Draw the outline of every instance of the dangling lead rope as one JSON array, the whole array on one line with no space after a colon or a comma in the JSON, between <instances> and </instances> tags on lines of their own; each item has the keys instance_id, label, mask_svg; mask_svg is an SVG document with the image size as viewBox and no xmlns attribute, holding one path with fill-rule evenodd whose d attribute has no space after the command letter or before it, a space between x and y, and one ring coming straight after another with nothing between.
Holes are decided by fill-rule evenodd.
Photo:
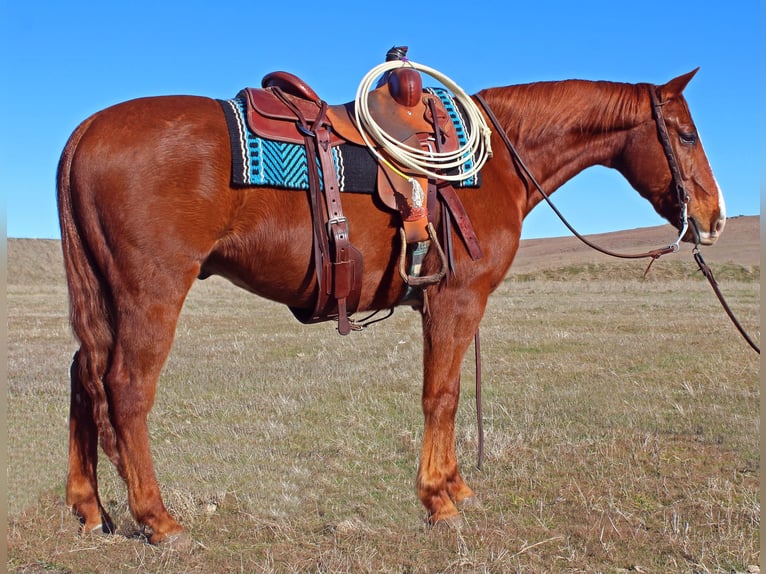
<instances>
[{"instance_id":1,"label":"dangling lead rope","mask_svg":"<svg viewBox=\"0 0 766 574\"><path fill-rule=\"evenodd\" d=\"M477 469L482 470L483 465L484 447L484 435L481 390L481 361L480 338L480 333L478 328L474 336L476 375L475 382L477 426L478 440Z\"/></svg>"},{"instance_id":2,"label":"dangling lead rope","mask_svg":"<svg viewBox=\"0 0 766 574\"><path fill-rule=\"evenodd\" d=\"M373 143L380 147L394 160L403 166L429 178L447 181L463 181L477 174L491 156L490 136L491 132L482 114L474 102L459 85L443 74L429 67L407 60L395 60L382 63L367 73L360 83L355 98L355 122L367 146L375 156L405 178L410 179L384 158ZM453 152L438 152L409 146L397 140L384 131L373 118L368 107L368 93L378 77L383 73L403 66L407 66L424 73L436 79L452 92L455 100L462 105L466 113L467 127L467 142ZM447 170L465 165L469 161L473 162L472 166L464 172L454 175L446 174Z\"/></svg>"},{"instance_id":3,"label":"dangling lead rope","mask_svg":"<svg viewBox=\"0 0 766 574\"><path fill-rule=\"evenodd\" d=\"M693 251L694 258L703 274L708 280L716 295L725 311L735 326L746 341L759 355L760 349L747 333L735 316L724 298L720 290L717 282L710 267L706 264L698 248L696 246Z\"/></svg>"}]
</instances>

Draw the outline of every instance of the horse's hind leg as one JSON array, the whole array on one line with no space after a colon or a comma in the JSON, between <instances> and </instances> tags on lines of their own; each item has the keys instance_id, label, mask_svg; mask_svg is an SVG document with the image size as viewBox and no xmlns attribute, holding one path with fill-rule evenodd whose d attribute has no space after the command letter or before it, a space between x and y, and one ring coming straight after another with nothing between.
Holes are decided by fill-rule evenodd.
<instances>
[{"instance_id":1,"label":"horse's hind leg","mask_svg":"<svg viewBox=\"0 0 766 574\"><path fill-rule=\"evenodd\" d=\"M145 298L143 304L134 300L121 309L110 368L105 378L105 385L109 398L110 415L115 431L118 456L118 469L127 486L130 511L137 523L148 530L149 540L153 543L161 542L184 529L168 512L163 502L155 475L151 457L147 419L154 402L157 382L162 368L170 351L183 296L173 301Z\"/></svg>"},{"instance_id":2,"label":"horse's hind leg","mask_svg":"<svg viewBox=\"0 0 766 574\"><path fill-rule=\"evenodd\" d=\"M102 505L98 493L97 473L98 451L98 434L93 415L92 402L82 384L83 358L79 350L74 357L71 368L70 438L69 445L69 462L66 493L66 503L80 519L85 533L90 533L100 530L105 533L114 533L114 523Z\"/></svg>"},{"instance_id":3,"label":"horse's hind leg","mask_svg":"<svg viewBox=\"0 0 766 574\"><path fill-rule=\"evenodd\" d=\"M172 301L156 301L147 296L145 305L135 301L123 301L116 323L118 327L110 352L109 368L103 377L105 397L108 401L109 419L114 430L115 448L105 448L127 486L130 510L137 524L150 530L150 541L156 543L184 530L169 513L162 500L154 472L150 451L147 418L153 404L159 374L170 351L183 296L177 293ZM102 531L110 533L115 531L114 523L102 505L98 492L97 469L99 430L94 417L94 398L85 387L83 379L100 377L93 365L88 364L83 348L75 354L71 369L71 384L69 466L67 482L67 504L81 520L84 532Z\"/></svg>"}]
</instances>

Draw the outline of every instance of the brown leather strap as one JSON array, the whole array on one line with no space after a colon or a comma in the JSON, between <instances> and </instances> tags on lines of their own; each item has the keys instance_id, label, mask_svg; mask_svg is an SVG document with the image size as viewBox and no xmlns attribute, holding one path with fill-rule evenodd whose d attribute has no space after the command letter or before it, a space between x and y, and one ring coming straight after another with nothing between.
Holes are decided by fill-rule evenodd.
<instances>
[{"instance_id":1,"label":"brown leather strap","mask_svg":"<svg viewBox=\"0 0 766 574\"><path fill-rule=\"evenodd\" d=\"M318 197L320 186L320 178L316 163L312 161L307 161L307 165L309 184L309 197L312 214L314 241L314 255L317 278L321 288L323 273L323 261L329 260L329 250L327 234L323 225L324 217ZM287 98L279 87L271 87L273 92L293 113L298 121L299 131L303 134L307 160L317 156L314 135L304 115L299 108L295 106L291 100Z\"/></svg>"},{"instance_id":2,"label":"brown leather strap","mask_svg":"<svg viewBox=\"0 0 766 574\"><path fill-rule=\"evenodd\" d=\"M760 348L748 334L736 317L725 299L721 291L712 271L704 260L697 246L693 251L694 258L700 270L709 282L720 303L734 325L753 350L760 354Z\"/></svg>"},{"instance_id":3,"label":"brown leather strap","mask_svg":"<svg viewBox=\"0 0 766 574\"><path fill-rule=\"evenodd\" d=\"M353 312L358 304L361 285L361 269L355 271L351 251L352 247L349 238L349 229L348 222L342 211L339 187L330 145L330 127L326 119L326 103L323 102L323 111L313 129L318 146L317 150L322 172L324 187L324 194L328 218L327 227L332 239L332 248L331 271L328 275L328 280L324 286L324 291L336 299L338 306L338 330L341 335L347 335L351 329L348 314ZM349 300L353 294L354 300Z\"/></svg>"},{"instance_id":4,"label":"brown leather strap","mask_svg":"<svg viewBox=\"0 0 766 574\"><path fill-rule=\"evenodd\" d=\"M679 205L689 202L689 196L684 187L683 180L678 164L675 153L670 142L670 138L664 118L662 109L665 103L661 101L657 94L657 90L653 85L649 90L652 107L653 115L657 127L659 139L663 147L672 177L673 183L677 194Z\"/></svg>"},{"instance_id":5,"label":"brown leather strap","mask_svg":"<svg viewBox=\"0 0 766 574\"><path fill-rule=\"evenodd\" d=\"M332 156L330 141L330 124L326 116L327 104L323 101L316 102L320 109L313 123L309 126L303 114L282 92L279 87L271 87L275 94L295 113L299 126L299 131L304 134L309 182L309 198L311 207L314 239L314 259L317 281L317 297L313 311L308 317L301 310L293 309L293 313L303 322L314 322L331 317L337 306L338 330L341 335L346 335L352 330L348 315L356 310L360 296L362 269L361 255L349 242L348 222L342 211L339 186ZM322 171L321 177L314 157L318 158ZM320 197L323 188L324 203Z\"/></svg>"},{"instance_id":6,"label":"brown leather strap","mask_svg":"<svg viewBox=\"0 0 766 574\"><path fill-rule=\"evenodd\" d=\"M443 242L448 256L450 269L454 272L454 266L451 230L451 220L454 215L455 222L472 260L480 259L483 254L469 218L460 200L451 184L437 184L436 189L442 200L442 205L446 205L447 209L443 209ZM434 139L437 152L443 152L444 135L438 120L437 104L434 98L428 98L428 105L433 123ZM431 185L429 181L429 200L432 200Z\"/></svg>"},{"instance_id":7,"label":"brown leather strap","mask_svg":"<svg viewBox=\"0 0 766 574\"><path fill-rule=\"evenodd\" d=\"M467 213L453 186L448 184L438 186L438 192L441 199L448 208L470 256L473 261L477 260L483 257L483 253Z\"/></svg>"},{"instance_id":8,"label":"brown leather strap","mask_svg":"<svg viewBox=\"0 0 766 574\"><path fill-rule=\"evenodd\" d=\"M487 116L504 143L512 159L523 171L527 177L555 213L572 234L585 244L597 251L614 257L627 259L650 258L654 261L663 255L673 253L678 250L677 244L640 253L622 253L613 251L597 245L580 234L568 221L553 203L550 198L533 175L522 159L487 102L481 94L476 94L475 98L482 106ZM661 116L657 116L657 122L663 122ZM655 113L661 112L661 108L655 108Z\"/></svg>"}]
</instances>

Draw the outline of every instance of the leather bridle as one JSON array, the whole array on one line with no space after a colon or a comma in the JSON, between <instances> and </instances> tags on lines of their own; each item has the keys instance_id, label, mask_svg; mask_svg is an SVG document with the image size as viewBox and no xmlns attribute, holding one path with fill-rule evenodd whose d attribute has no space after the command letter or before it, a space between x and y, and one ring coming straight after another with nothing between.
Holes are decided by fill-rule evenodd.
<instances>
[{"instance_id":1,"label":"leather bridle","mask_svg":"<svg viewBox=\"0 0 766 574\"><path fill-rule=\"evenodd\" d=\"M662 110L666 102L661 102L657 95L657 90L655 86L650 86L650 96L652 104L653 115L657 126L658 134L661 143L670 169L674 187L676 191L678 203L681 209L681 231L675 245L677 252L679 242L686 232L688 228L689 222L687 215L687 206L690 199L688 194L685 189L675 153L672 146ZM695 235L699 238L699 234L695 224L692 220L695 226Z\"/></svg>"}]
</instances>

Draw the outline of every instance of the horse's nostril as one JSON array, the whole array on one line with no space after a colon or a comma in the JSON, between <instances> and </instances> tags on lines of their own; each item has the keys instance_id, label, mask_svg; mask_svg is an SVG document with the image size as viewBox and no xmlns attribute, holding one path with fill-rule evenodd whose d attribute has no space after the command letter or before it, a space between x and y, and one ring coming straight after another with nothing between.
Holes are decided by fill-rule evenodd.
<instances>
[{"instance_id":1,"label":"horse's nostril","mask_svg":"<svg viewBox=\"0 0 766 574\"><path fill-rule=\"evenodd\" d=\"M715 233L720 234L723 230L725 226L725 218L719 218L714 227Z\"/></svg>"}]
</instances>

